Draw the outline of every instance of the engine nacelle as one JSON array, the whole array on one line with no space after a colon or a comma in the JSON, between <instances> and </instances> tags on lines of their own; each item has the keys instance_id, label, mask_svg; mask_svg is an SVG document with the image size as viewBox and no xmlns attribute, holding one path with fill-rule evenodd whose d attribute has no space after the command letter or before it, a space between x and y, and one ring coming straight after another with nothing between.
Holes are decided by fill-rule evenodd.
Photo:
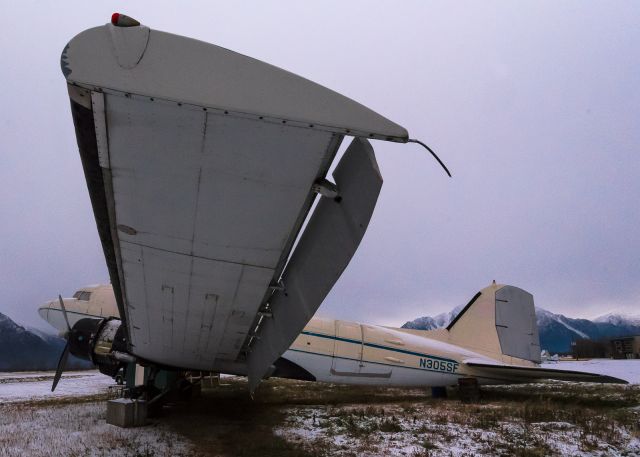
<instances>
[{"instance_id":1,"label":"engine nacelle","mask_svg":"<svg viewBox=\"0 0 640 457\"><path fill-rule=\"evenodd\" d=\"M69 347L71 354L82 359L91 361L98 367L101 372L110 376L115 376L124 363L135 361L135 358L126 352L126 332L121 320L116 318L97 319L92 317L78 320L69 333Z\"/></svg>"}]
</instances>

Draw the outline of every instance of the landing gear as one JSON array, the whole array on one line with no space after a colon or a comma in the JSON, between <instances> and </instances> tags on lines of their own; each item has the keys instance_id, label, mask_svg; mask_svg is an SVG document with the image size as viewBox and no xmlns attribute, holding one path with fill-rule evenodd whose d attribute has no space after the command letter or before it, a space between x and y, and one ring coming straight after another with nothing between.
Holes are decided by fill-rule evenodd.
<instances>
[{"instance_id":1,"label":"landing gear","mask_svg":"<svg viewBox=\"0 0 640 457\"><path fill-rule=\"evenodd\" d=\"M194 384L187 380L182 372L162 370L155 366L144 367L135 363L129 363L125 368L122 378L126 385L124 392L124 398L109 401L107 408L107 422L121 427L130 427L144 425L147 418L160 415L164 407L176 402L187 401L191 398L194 392Z\"/></svg>"},{"instance_id":2,"label":"landing gear","mask_svg":"<svg viewBox=\"0 0 640 457\"><path fill-rule=\"evenodd\" d=\"M124 385L125 381L125 376L124 369L121 369L114 377L116 384L120 385Z\"/></svg>"},{"instance_id":3,"label":"landing gear","mask_svg":"<svg viewBox=\"0 0 640 457\"><path fill-rule=\"evenodd\" d=\"M463 378L458 378L458 390L461 401L465 403L471 403L476 402L480 400L480 387L477 378L467 377Z\"/></svg>"},{"instance_id":4,"label":"landing gear","mask_svg":"<svg viewBox=\"0 0 640 457\"><path fill-rule=\"evenodd\" d=\"M436 398L440 399L441 398L447 398L447 391L446 387L442 386L436 386L438 387L433 387L431 388L432 398L436 399Z\"/></svg>"}]
</instances>

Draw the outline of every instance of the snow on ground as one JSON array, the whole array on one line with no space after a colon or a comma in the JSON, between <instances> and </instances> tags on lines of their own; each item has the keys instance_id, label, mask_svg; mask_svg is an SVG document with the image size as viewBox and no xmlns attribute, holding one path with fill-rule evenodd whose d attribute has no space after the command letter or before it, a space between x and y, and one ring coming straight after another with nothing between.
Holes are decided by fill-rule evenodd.
<instances>
[{"instance_id":1,"label":"snow on ground","mask_svg":"<svg viewBox=\"0 0 640 457\"><path fill-rule=\"evenodd\" d=\"M50 391L54 372L0 373L0 457L29 456L177 456L194 455L191 444L160 422L134 429L123 429L106 424L106 400L109 395L109 388L115 384L112 379L96 371L66 372L54 392Z\"/></svg>"},{"instance_id":2,"label":"snow on ground","mask_svg":"<svg viewBox=\"0 0 640 457\"><path fill-rule=\"evenodd\" d=\"M301 407L289 409L287 422L275 430L275 434L291 442L301 443L316 450L323 450L320 454L345 457L355 455L382 456L462 456L554 455L584 457L595 456L640 456L640 442L635 431L604 418L594 426L599 430L591 429L588 421L575 423L550 420L529 420L511 416L514 411L486 404L479 408L472 406L464 408L445 403L443 409L442 404L406 406L387 404L378 408L346 406L341 408L329 407Z\"/></svg>"},{"instance_id":3,"label":"snow on ground","mask_svg":"<svg viewBox=\"0 0 640 457\"><path fill-rule=\"evenodd\" d=\"M94 370L78 371L64 373L55 391L51 393L51 387L55 372L0 373L0 404L4 403L30 401L39 401L57 398L68 398L82 396L107 394L110 386L115 386L113 379Z\"/></svg>"},{"instance_id":4,"label":"snow on ground","mask_svg":"<svg viewBox=\"0 0 640 457\"><path fill-rule=\"evenodd\" d=\"M532 455L591 456L640 456L640 360L623 360L596 359L585 361L566 361L544 364L545 368L592 372L621 378L629 381L630 385L558 382L488 387L477 404L463 404L457 401L438 401L369 405L365 403L341 406L300 406L287 408L287 421L275 429L275 433L290 442L325 450L327 455L346 457L351 455L458 456Z\"/></svg>"},{"instance_id":5,"label":"snow on ground","mask_svg":"<svg viewBox=\"0 0 640 457\"><path fill-rule=\"evenodd\" d=\"M105 419L106 404L102 401L88 403L27 407L13 403L2 406L0 417L0 457L45 456L182 456L191 454L191 445L161 424L132 429L123 429L106 424Z\"/></svg>"},{"instance_id":6,"label":"snow on ground","mask_svg":"<svg viewBox=\"0 0 640 457\"><path fill-rule=\"evenodd\" d=\"M219 385L204 383L201 404L207 403L212 410L205 409L194 415L190 406L172 413L178 415L152 420L148 426L124 430L105 423L106 399L114 381L96 371L70 372L65 374L54 394L50 392L53 372L0 373L0 457L89 455L100 456L150 455L183 456L216 455L300 455L349 457L354 455L383 456L394 455L410 457L426 456L511 455L640 456L640 360L593 360L546 364L550 368L583 370L621 377L637 384L624 385L554 382L484 388L481 401L469 404L460 402L452 390L450 399L431 399L427 391L343 386L273 379L264 382L255 400L248 400L246 378L228 377ZM246 441L256 434L256 427L261 428L260 440L274 443L272 453L248 453ZM186 433L200 426L199 433Z\"/></svg>"},{"instance_id":7,"label":"snow on ground","mask_svg":"<svg viewBox=\"0 0 640 457\"><path fill-rule=\"evenodd\" d=\"M627 381L632 384L640 384L640 359L619 360L607 359L593 359L581 361L568 361L562 360L556 363L547 363L541 364L542 367L552 369L583 371L616 377Z\"/></svg>"}]
</instances>

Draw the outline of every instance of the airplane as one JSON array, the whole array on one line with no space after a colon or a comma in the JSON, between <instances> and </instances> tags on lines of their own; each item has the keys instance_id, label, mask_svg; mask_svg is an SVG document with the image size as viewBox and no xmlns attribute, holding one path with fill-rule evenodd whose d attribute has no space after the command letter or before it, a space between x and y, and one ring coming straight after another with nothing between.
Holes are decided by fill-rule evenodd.
<instances>
[{"instance_id":1,"label":"airplane","mask_svg":"<svg viewBox=\"0 0 640 457\"><path fill-rule=\"evenodd\" d=\"M446 328L426 331L383 326L319 317L313 317L292 344L270 368L267 376L339 384L405 387L438 387L455 386L461 378L474 378L479 385L533 382L550 379L567 381L609 383L627 383L623 380L605 375L577 371L540 368L540 347L532 295L518 287L494 283L477 292L468 304ZM70 298L49 301L37 310L41 317L62 333L67 329L63 308L72 327L83 318L96 318L105 322L119 318L117 306L111 285L98 285L81 288ZM235 371L226 374L246 376L246 371Z\"/></svg>"},{"instance_id":2,"label":"airplane","mask_svg":"<svg viewBox=\"0 0 640 457\"><path fill-rule=\"evenodd\" d=\"M73 323L59 296L67 343L59 361L52 389L58 384L70 353L93 361L103 373L113 375L128 365L151 367L137 392L143 397L156 390L159 371L188 370L246 374L251 393L292 346L350 262L369 225L383 182L371 141L420 144L452 175L432 149L399 125L355 101L290 72L215 45L152 29L125 15L114 12L109 23L80 32L64 47L60 61L67 88L81 162L119 316L105 319L101 312ZM366 364L365 354L377 348L363 342L368 332L396 347L393 356L381 349L388 363L409 363L398 350L419 343L411 332L335 323L315 321L326 330L308 333L303 346L326 347L346 345L348 350L362 353L357 364ZM439 339L427 340L452 354L441 359L424 356L425 368L437 373L455 366L450 376L470 365L454 364L452 341ZM338 362L331 368L340 379L387 379L387 368L370 376ZM484 338L462 318L450 333L458 335L463 327L476 338ZM342 140L351 137L351 142L335 165Z\"/></svg>"}]
</instances>

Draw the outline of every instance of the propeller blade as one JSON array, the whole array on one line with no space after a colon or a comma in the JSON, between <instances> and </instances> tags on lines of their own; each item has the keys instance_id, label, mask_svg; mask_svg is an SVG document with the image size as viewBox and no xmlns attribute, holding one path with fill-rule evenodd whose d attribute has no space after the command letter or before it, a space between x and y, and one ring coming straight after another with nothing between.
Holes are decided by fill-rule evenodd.
<instances>
[{"instance_id":1,"label":"propeller blade","mask_svg":"<svg viewBox=\"0 0 640 457\"><path fill-rule=\"evenodd\" d=\"M64 370L69 353L69 346L68 341L59 360L51 389L52 393L55 389L61 377L63 370Z\"/></svg>"},{"instance_id":2,"label":"propeller blade","mask_svg":"<svg viewBox=\"0 0 640 457\"><path fill-rule=\"evenodd\" d=\"M64 307L64 302L60 294L59 296L59 301L62 311L64 318L66 322L68 331L71 331L71 327L69 322L65 306Z\"/></svg>"}]
</instances>

